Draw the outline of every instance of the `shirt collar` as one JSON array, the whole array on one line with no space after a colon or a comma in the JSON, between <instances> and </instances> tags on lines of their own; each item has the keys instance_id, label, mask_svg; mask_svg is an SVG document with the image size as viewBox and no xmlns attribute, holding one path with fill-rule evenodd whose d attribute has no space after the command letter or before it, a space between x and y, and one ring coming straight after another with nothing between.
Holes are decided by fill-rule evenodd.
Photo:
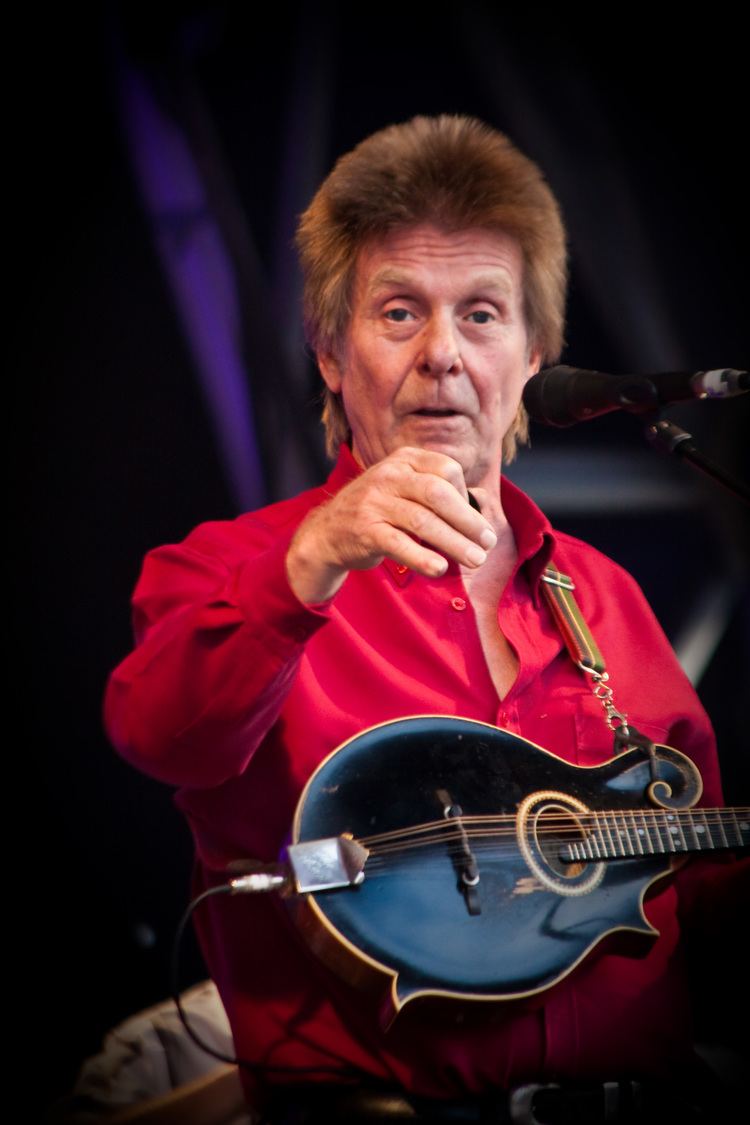
<instances>
[{"instance_id":1,"label":"shirt collar","mask_svg":"<svg viewBox=\"0 0 750 1125\"><path fill-rule=\"evenodd\" d=\"M555 535L547 517L529 497L506 477L501 479L501 496L502 506L514 534L518 555L518 568L524 568L536 607L539 603L539 586L541 577L553 554L555 546Z\"/></svg>"},{"instance_id":2,"label":"shirt collar","mask_svg":"<svg viewBox=\"0 0 750 1125\"><path fill-rule=\"evenodd\" d=\"M362 468L355 459L348 445L342 443L339 449L337 461L328 477L327 486L331 492L335 493L362 473Z\"/></svg>"},{"instance_id":3,"label":"shirt collar","mask_svg":"<svg viewBox=\"0 0 750 1125\"><path fill-rule=\"evenodd\" d=\"M518 555L518 568L524 568L535 605L538 605L540 578L552 556L555 544L554 532L546 516L528 496L507 478L503 477L501 483L501 496L503 508L514 534ZM348 446L341 444L338 459L328 479L326 488L334 494L361 474L362 470ZM410 575L409 570L387 559L383 562L399 586L405 585Z\"/></svg>"}]
</instances>

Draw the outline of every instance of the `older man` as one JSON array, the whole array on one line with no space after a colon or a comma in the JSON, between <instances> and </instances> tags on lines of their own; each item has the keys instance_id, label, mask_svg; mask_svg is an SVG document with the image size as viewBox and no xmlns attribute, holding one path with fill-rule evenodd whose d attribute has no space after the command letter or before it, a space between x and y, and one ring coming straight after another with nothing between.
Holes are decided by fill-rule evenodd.
<instances>
[{"instance_id":1,"label":"older man","mask_svg":"<svg viewBox=\"0 0 750 1125\"><path fill-rule=\"evenodd\" d=\"M709 723L633 579L589 546L553 531L544 515L500 473L526 429L521 397L525 381L561 348L565 278L564 234L555 201L537 168L501 135L471 119L441 116L384 129L340 160L302 218L298 239L304 273L307 331L328 390L324 419L337 463L325 486L228 523L205 524L178 546L161 548L148 556L134 599L137 648L112 675L107 696L107 724L116 747L138 767L180 788L177 798L191 825L197 848L196 890L222 880L229 864L246 856L272 862L287 840L297 800L311 773L337 745L374 724L414 714L460 715L506 728L581 766L609 759L613 740L590 684L570 656L539 586L549 560L574 579L579 605L607 661L617 705L646 736L690 754L701 772L708 803L721 803L717 763ZM211 899L197 919L203 950L227 1008L239 1057L256 1064L267 1083L344 1081L354 1075L434 1100L434 1115L445 1101L504 1093L530 1082L576 1085L554 1120L597 1120L617 1102L616 1084L649 1076L671 1080L690 1060L690 1031L675 884L660 883L646 910L660 936L637 958L615 951L595 952L559 985L524 1004L414 1001L386 1029L376 1000L330 972L306 949L275 897Z\"/></svg>"}]
</instances>

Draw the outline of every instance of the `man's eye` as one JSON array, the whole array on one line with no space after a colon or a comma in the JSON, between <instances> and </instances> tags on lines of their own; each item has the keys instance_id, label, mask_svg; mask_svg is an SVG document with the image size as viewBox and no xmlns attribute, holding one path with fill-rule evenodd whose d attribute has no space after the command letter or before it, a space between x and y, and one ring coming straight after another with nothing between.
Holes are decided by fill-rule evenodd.
<instances>
[{"instance_id":1,"label":"man's eye","mask_svg":"<svg viewBox=\"0 0 750 1125\"><path fill-rule=\"evenodd\" d=\"M392 321L399 323L403 322L412 317L414 315L407 309L398 307L390 309L385 312L385 316Z\"/></svg>"},{"instance_id":2,"label":"man's eye","mask_svg":"<svg viewBox=\"0 0 750 1125\"><path fill-rule=\"evenodd\" d=\"M469 319L478 324L486 324L494 320L494 316L488 310L476 310L469 314Z\"/></svg>"}]
</instances>

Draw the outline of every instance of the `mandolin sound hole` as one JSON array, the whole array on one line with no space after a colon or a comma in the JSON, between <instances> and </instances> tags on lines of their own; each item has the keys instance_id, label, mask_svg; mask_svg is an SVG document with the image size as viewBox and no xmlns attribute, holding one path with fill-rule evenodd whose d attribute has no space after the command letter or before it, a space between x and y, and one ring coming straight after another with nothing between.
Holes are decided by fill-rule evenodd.
<instances>
[{"instance_id":1,"label":"mandolin sound hole","mask_svg":"<svg viewBox=\"0 0 750 1125\"><path fill-rule=\"evenodd\" d=\"M599 861L567 863L560 856L566 845L587 838L584 823L590 814L585 805L575 797L556 791L545 790L530 794L519 804L517 819L517 838L520 850L530 869L546 888L564 896L579 896L587 894L597 887L604 877L605 865Z\"/></svg>"},{"instance_id":2,"label":"mandolin sound hole","mask_svg":"<svg viewBox=\"0 0 750 1125\"><path fill-rule=\"evenodd\" d=\"M582 841L585 837L585 833L576 813L560 804L549 804L538 808L534 821L534 837L539 854L554 873L562 878L575 879L583 873L587 865L582 861L566 862L561 858L562 849L570 843Z\"/></svg>"}]
</instances>

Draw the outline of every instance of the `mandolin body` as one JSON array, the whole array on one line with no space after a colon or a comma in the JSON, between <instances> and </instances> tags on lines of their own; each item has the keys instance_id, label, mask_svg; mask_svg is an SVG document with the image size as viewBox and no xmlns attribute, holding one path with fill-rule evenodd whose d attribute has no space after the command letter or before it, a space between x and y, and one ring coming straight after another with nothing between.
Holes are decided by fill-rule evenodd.
<instances>
[{"instance_id":1,"label":"mandolin body","mask_svg":"<svg viewBox=\"0 0 750 1125\"><path fill-rule=\"evenodd\" d=\"M605 935L621 930L655 936L641 909L646 888L673 868L673 854L640 854L607 862L561 863L559 856L563 839L580 838L579 819L583 809L687 808L701 796L700 776L687 758L672 748L657 746L659 785L653 787L652 765L643 750L630 750L597 767L579 768L506 731L476 721L429 716L400 720L372 728L343 745L322 763L301 795L293 830L293 843L349 834L369 848L370 838L396 832L394 846L372 847L360 885L298 897L296 917L317 954L351 980L364 984L372 975L389 985L391 1015L417 996L435 995L478 1000L506 1000L530 996L562 980ZM472 828L469 836L480 879L467 896L451 822L446 813L446 794ZM402 836L402 830L432 824L435 831Z\"/></svg>"}]
</instances>

